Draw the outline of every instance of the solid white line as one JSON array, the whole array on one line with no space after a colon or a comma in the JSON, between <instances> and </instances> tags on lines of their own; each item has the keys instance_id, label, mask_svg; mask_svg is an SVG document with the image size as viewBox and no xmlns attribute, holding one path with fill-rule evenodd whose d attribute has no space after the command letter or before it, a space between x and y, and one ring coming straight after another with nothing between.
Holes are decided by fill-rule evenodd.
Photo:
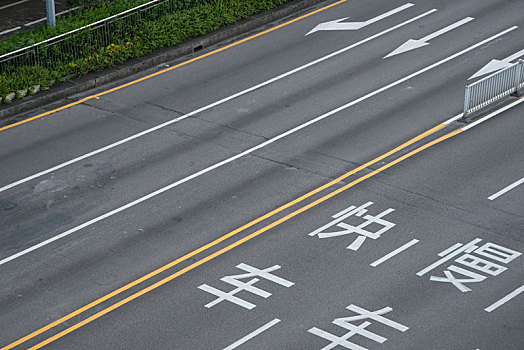
<instances>
[{"instance_id":1,"label":"solid white line","mask_svg":"<svg viewBox=\"0 0 524 350\"><path fill-rule=\"evenodd\" d=\"M243 344L273 326L280 322L280 319L276 318L268 323L242 338L224 349L225 350L232 350Z\"/></svg>"},{"instance_id":2,"label":"solid white line","mask_svg":"<svg viewBox=\"0 0 524 350\"><path fill-rule=\"evenodd\" d=\"M454 116L454 117L447 120L442 124L449 124L463 117L463 113L458 114L460 115Z\"/></svg>"},{"instance_id":3,"label":"solid white line","mask_svg":"<svg viewBox=\"0 0 524 350\"><path fill-rule=\"evenodd\" d=\"M387 12L371 19L364 22L368 25L372 24L395 14L413 6L415 5L411 3L406 3L406 4L394 9Z\"/></svg>"},{"instance_id":4,"label":"solid white line","mask_svg":"<svg viewBox=\"0 0 524 350\"><path fill-rule=\"evenodd\" d=\"M460 128L464 131L465 131L489 119L513 107L523 102L524 102L524 98L520 98L520 99L498 110L493 112L482 118L462 128Z\"/></svg>"},{"instance_id":5,"label":"solid white line","mask_svg":"<svg viewBox=\"0 0 524 350\"><path fill-rule=\"evenodd\" d=\"M524 292L524 285L521 286L509 294L493 304L486 308L484 310L488 312L491 312L508 301L517 296L521 293Z\"/></svg>"},{"instance_id":6,"label":"solid white line","mask_svg":"<svg viewBox=\"0 0 524 350\"><path fill-rule=\"evenodd\" d=\"M330 116L368 99L378 94L403 83L434 68L466 53L517 28L515 26L480 42L416 72L376 90L348 103L289 130L247 150L204 169L200 171L157 190L147 195L109 212L103 215L90 220L63 233L48 239L36 245L19 252L0 261L0 266L8 262L69 235L104 219L134 206L193 179L234 161L283 138L297 132Z\"/></svg>"},{"instance_id":7,"label":"solid white line","mask_svg":"<svg viewBox=\"0 0 524 350\"><path fill-rule=\"evenodd\" d=\"M17 5L24 3L30 0L22 0L20 1L6 5L5 5L1 7L0 6L0 10L1 10Z\"/></svg>"},{"instance_id":8,"label":"solid white line","mask_svg":"<svg viewBox=\"0 0 524 350\"><path fill-rule=\"evenodd\" d=\"M22 28L19 26L13 28L0 32L0 35L3 35L11 32L16 31Z\"/></svg>"},{"instance_id":9,"label":"solid white line","mask_svg":"<svg viewBox=\"0 0 524 350\"><path fill-rule=\"evenodd\" d=\"M524 177L508 186L496 193L489 197L488 198L489 200L493 200L505 193L509 191L523 183L524 183Z\"/></svg>"},{"instance_id":10,"label":"solid white line","mask_svg":"<svg viewBox=\"0 0 524 350\"><path fill-rule=\"evenodd\" d=\"M467 17L457 22L439 30L420 39L418 40L423 41L428 41L456 28L465 24L475 19L471 17Z\"/></svg>"},{"instance_id":11,"label":"solid white line","mask_svg":"<svg viewBox=\"0 0 524 350\"><path fill-rule=\"evenodd\" d=\"M407 249L419 242L419 240L415 239L414 239L409 242L405 244L391 252L387 254L381 258L370 264L373 268L388 260L394 256Z\"/></svg>"},{"instance_id":12,"label":"solid white line","mask_svg":"<svg viewBox=\"0 0 524 350\"><path fill-rule=\"evenodd\" d=\"M24 26L30 26L32 25L46 20L48 18L41 18L37 20L24 24ZM70 9L58 13L54 16L59 16L75 10L80 8L81 7L77 7Z\"/></svg>"},{"instance_id":13,"label":"solid white line","mask_svg":"<svg viewBox=\"0 0 524 350\"><path fill-rule=\"evenodd\" d=\"M0 193L14 187L72 164L76 163L87 158L111 149L135 139L148 134L195 115L246 94L266 86L305 69L352 49L401 27L417 20L437 10L431 10L393 27L332 53L299 67L247 89L215 102L184 115L141 132L111 144L50 168L7 185L0 188Z\"/></svg>"},{"instance_id":14,"label":"solid white line","mask_svg":"<svg viewBox=\"0 0 524 350\"><path fill-rule=\"evenodd\" d=\"M24 26L30 26L35 24L46 20L46 18L40 18L40 19L27 23L24 24Z\"/></svg>"}]
</instances>

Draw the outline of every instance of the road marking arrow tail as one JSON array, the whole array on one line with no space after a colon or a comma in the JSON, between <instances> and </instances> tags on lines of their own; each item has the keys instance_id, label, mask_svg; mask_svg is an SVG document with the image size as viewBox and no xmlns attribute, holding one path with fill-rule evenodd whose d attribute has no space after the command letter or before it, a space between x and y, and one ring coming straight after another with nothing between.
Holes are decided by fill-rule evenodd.
<instances>
[{"instance_id":1,"label":"road marking arrow tail","mask_svg":"<svg viewBox=\"0 0 524 350\"><path fill-rule=\"evenodd\" d=\"M408 3L404 5L394 9L376 17L364 22L351 22L339 23L345 20L350 17L347 17L332 21L318 24L318 25L306 34L306 36L313 33L317 31L322 31L345 30L357 30L362 28L370 24L374 23L390 16L406 9L415 5L411 3Z\"/></svg>"},{"instance_id":2,"label":"road marking arrow tail","mask_svg":"<svg viewBox=\"0 0 524 350\"><path fill-rule=\"evenodd\" d=\"M512 61L519 57L524 56L524 49L523 49L508 57L502 60L493 59L468 79L473 79L502 69L506 68L511 65L511 61Z\"/></svg>"},{"instance_id":3,"label":"road marking arrow tail","mask_svg":"<svg viewBox=\"0 0 524 350\"><path fill-rule=\"evenodd\" d=\"M433 39L445 33L465 24L475 19L471 17L467 17L457 22L439 30L420 39L410 39L401 45L396 49L383 58L386 58L400 54L409 51L428 45L430 45L428 41Z\"/></svg>"}]
</instances>

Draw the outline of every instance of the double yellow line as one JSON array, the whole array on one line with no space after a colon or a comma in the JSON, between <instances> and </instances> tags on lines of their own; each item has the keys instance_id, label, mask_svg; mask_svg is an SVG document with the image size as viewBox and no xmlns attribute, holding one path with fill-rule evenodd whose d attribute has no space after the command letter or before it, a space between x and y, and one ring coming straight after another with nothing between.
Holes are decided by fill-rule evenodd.
<instances>
[{"instance_id":1,"label":"double yellow line","mask_svg":"<svg viewBox=\"0 0 524 350\"><path fill-rule=\"evenodd\" d=\"M199 248L108 294L61 318L2 348L0 350L9 350L67 321L141 283L205 251L288 208L301 202L380 161L401 151L418 141L444 128L447 124L440 124L432 128L397 147L319 187L230 232ZM102 310L80 322L37 344L29 349L39 349L110 312L188 272L275 227L343 192L363 181L424 150L462 132L462 129L457 129L426 143L407 153L337 189L248 235L176 272L161 280L149 286Z\"/></svg>"}]
</instances>

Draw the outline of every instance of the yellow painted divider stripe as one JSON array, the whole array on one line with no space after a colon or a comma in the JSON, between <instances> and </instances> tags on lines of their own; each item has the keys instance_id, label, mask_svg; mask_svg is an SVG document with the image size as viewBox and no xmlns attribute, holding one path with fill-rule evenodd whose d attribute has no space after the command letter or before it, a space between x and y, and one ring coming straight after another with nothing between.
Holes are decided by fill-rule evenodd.
<instances>
[{"instance_id":1,"label":"yellow painted divider stripe","mask_svg":"<svg viewBox=\"0 0 524 350\"><path fill-rule=\"evenodd\" d=\"M33 350L39 349L48 344L95 320L108 313L153 290L188 272L201 265L217 257L250 240L292 218L308 210L367 179L416 154L462 132L462 129L457 129L428 143L421 146L416 149L365 175L309 204L301 208L241 239L216 252L165 278L143 289L120 301L108 307L80 322L49 338L28 349Z\"/></svg>"},{"instance_id":2,"label":"yellow painted divider stripe","mask_svg":"<svg viewBox=\"0 0 524 350\"><path fill-rule=\"evenodd\" d=\"M418 141L447 126L446 124L440 124L411 139L397 147L366 163L311 191L294 200L287 203L260 217L228 233L205 245L145 275L102 297L43 327L12 343L0 349L1 350L9 350L45 332L70 319L133 287L157 275L182 262L186 261L190 258L230 238L264 220L269 218L282 211L338 183L343 180L368 167L400 151Z\"/></svg>"},{"instance_id":3,"label":"yellow painted divider stripe","mask_svg":"<svg viewBox=\"0 0 524 350\"><path fill-rule=\"evenodd\" d=\"M12 124L0 128L0 132L52 114L57 112L77 105L87 101L93 99L141 82L191 63L202 59L228 49L266 34L318 13L345 2L349 0L341 0L334 3L308 13L253 35L212 51L170 67L118 86L102 92L92 95L86 97L58 108L54 109Z\"/></svg>"}]
</instances>

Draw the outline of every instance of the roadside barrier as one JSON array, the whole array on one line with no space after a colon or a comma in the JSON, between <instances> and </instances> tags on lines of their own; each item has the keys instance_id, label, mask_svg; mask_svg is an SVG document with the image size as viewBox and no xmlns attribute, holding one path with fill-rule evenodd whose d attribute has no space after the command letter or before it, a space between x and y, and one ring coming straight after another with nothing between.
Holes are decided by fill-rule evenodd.
<instances>
[{"instance_id":1,"label":"roadside barrier","mask_svg":"<svg viewBox=\"0 0 524 350\"><path fill-rule=\"evenodd\" d=\"M166 13L174 12L187 4L188 0L154 0L112 16L71 31L0 56L0 73L8 72L18 66L38 66L49 67L61 61L65 62L88 56L99 48L106 47L116 41L127 37L131 38L135 35L133 31L138 21L155 19Z\"/></svg>"},{"instance_id":2,"label":"roadside barrier","mask_svg":"<svg viewBox=\"0 0 524 350\"><path fill-rule=\"evenodd\" d=\"M495 102L506 96L517 93L519 89L524 88L524 60L519 60L518 62L473 83L465 86L465 96L463 118L470 114Z\"/></svg>"}]
</instances>

